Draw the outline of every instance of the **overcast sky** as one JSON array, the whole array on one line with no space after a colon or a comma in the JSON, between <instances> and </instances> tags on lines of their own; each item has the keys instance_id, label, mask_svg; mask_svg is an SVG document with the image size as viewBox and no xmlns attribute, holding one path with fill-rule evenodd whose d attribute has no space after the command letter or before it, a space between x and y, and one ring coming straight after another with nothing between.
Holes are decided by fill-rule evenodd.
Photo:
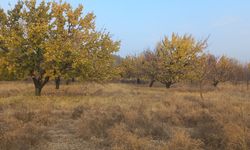
<instances>
[{"instance_id":1,"label":"overcast sky","mask_svg":"<svg viewBox=\"0 0 250 150\"><path fill-rule=\"evenodd\" d=\"M113 36L114 39L122 40L121 51L118 53L123 56L130 54L137 54L147 48L153 49L158 41L159 41L166 35L171 35L172 32L183 34L187 33L192 34L198 39L203 39L209 36L209 46L208 51L216 55L225 55L236 58L244 62L250 61L250 0L65 0L70 3L75 7L80 3L84 5L86 12L94 12L97 17L96 21L98 29L106 28ZM7 9L14 6L17 0L0 0L0 7Z\"/></svg>"}]
</instances>

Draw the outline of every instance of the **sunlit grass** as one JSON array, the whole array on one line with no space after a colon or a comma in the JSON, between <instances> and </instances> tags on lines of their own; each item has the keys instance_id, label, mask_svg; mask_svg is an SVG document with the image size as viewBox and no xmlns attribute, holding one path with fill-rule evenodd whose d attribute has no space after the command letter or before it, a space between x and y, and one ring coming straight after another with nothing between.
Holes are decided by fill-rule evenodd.
<instances>
[{"instance_id":1,"label":"sunlit grass","mask_svg":"<svg viewBox=\"0 0 250 150\"><path fill-rule=\"evenodd\" d=\"M250 137L249 133L250 125L250 91L246 91L243 84L236 86L229 84L220 85L217 89L209 87L206 89L203 101L200 97L198 88L187 86L179 87L177 86L171 89L166 89L162 87L149 88L146 86L140 85L112 83L103 85L88 83L77 83L70 85L63 85L57 91L52 83L47 85L44 89L41 97L33 96L33 85L30 83L16 82L0 82L0 132L1 148L6 149L11 148L15 149L24 148L31 148L37 145L43 145L49 140L51 135L46 132L56 124L58 119L62 120L66 119L70 122L75 123L73 127L78 137L92 145L92 149L169 149L177 148L188 149L248 149L250 145Z\"/></svg>"}]
</instances>

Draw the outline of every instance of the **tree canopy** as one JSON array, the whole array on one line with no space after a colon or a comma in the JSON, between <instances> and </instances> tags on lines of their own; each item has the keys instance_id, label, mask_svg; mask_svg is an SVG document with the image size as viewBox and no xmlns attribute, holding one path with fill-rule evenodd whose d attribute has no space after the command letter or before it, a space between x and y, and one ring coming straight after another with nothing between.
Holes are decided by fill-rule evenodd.
<instances>
[{"instance_id":1,"label":"tree canopy","mask_svg":"<svg viewBox=\"0 0 250 150\"><path fill-rule=\"evenodd\" d=\"M92 13L83 14L83 6L81 5L74 9L70 4L59 2L47 2L43 1L38 5L35 0L30 1L18 1L14 8L10 10L6 13L2 10L0 10L0 27L1 25L0 36L1 64L5 64L8 68L8 72L14 74L20 78L24 78L29 76L33 79L36 91L36 95L40 95L43 87L49 80L50 78L71 77L78 77L84 80L93 80L95 81L107 79L112 73L110 69L113 64L113 59L112 54L118 50L120 41L112 41L110 34L104 31L97 31L95 27L95 15Z\"/></svg>"}]
</instances>

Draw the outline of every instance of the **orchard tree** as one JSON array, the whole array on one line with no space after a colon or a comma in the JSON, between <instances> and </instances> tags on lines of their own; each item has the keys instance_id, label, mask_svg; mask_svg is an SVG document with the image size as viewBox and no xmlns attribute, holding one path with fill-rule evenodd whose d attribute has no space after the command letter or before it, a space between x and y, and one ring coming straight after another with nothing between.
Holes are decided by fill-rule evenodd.
<instances>
[{"instance_id":1,"label":"orchard tree","mask_svg":"<svg viewBox=\"0 0 250 150\"><path fill-rule=\"evenodd\" d=\"M144 72L143 68L145 61L145 59L143 55L141 55L143 54L139 55L136 57L135 58L135 63L134 61L135 65L134 63L135 69L136 83L139 84L141 84L141 79L144 79L145 72Z\"/></svg>"},{"instance_id":2,"label":"orchard tree","mask_svg":"<svg viewBox=\"0 0 250 150\"><path fill-rule=\"evenodd\" d=\"M83 67L87 65L87 50L83 48L83 44L88 42L88 38L95 32L94 19L95 18L94 14L90 13L83 17L82 16L83 6L81 5L74 9L67 3L59 3L53 2L51 10L51 28L49 40L46 44L46 53L45 53L47 65L46 66L49 71L51 75L55 77L56 89L59 89L60 81L62 77L66 79L73 78L79 76L78 74ZM82 64L81 68L76 68L77 64ZM80 61L78 60L83 59Z\"/></svg>"},{"instance_id":3,"label":"orchard tree","mask_svg":"<svg viewBox=\"0 0 250 150\"><path fill-rule=\"evenodd\" d=\"M211 54L207 54L203 53L205 54L200 55L196 61L194 61L193 65L193 69L188 74L190 79L191 78L193 80L198 81L199 86L200 94L201 99L204 99L203 94L203 86L204 82L208 80L208 77L210 73L211 69L211 60L212 56Z\"/></svg>"},{"instance_id":4,"label":"orchard tree","mask_svg":"<svg viewBox=\"0 0 250 150\"><path fill-rule=\"evenodd\" d=\"M157 75L159 70L158 67L158 59L156 54L155 51L154 51L147 50L143 52L144 62L142 66L144 75L146 78L150 80L149 87L152 87L154 83L156 80Z\"/></svg>"},{"instance_id":5,"label":"orchard tree","mask_svg":"<svg viewBox=\"0 0 250 150\"><path fill-rule=\"evenodd\" d=\"M144 75L142 67L144 62L144 59L142 55L138 55L140 56L128 56L123 60L121 65L122 75L123 78L134 79L136 79L136 83L139 84L140 84L141 78L143 78L143 74Z\"/></svg>"},{"instance_id":6,"label":"orchard tree","mask_svg":"<svg viewBox=\"0 0 250 150\"><path fill-rule=\"evenodd\" d=\"M19 1L16 5L15 8L10 11L7 11L7 13L2 9L0 9L0 63L0 67L1 75L3 80L7 80L11 79L11 76L16 76L23 77L23 73L20 72L21 69L18 69L18 65L14 65L14 60L15 56L11 51L17 50L23 43L24 45L24 40L20 37L23 33L23 31L21 23L21 13L20 13L23 6L23 3ZM17 66L17 70L13 70L14 66Z\"/></svg>"},{"instance_id":7,"label":"orchard tree","mask_svg":"<svg viewBox=\"0 0 250 150\"><path fill-rule=\"evenodd\" d=\"M119 48L120 42L115 42L111 40L111 37L109 33L100 32L96 32L89 42L86 43L89 45L83 48L87 50L87 61L90 67L89 72L85 73L85 71L83 68L80 77L84 80L88 80L96 82L101 82L113 79L115 75L116 71L114 65L115 60L113 56L114 51L116 53ZM84 63L85 62L81 63L84 64Z\"/></svg>"},{"instance_id":8,"label":"orchard tree","mask_svg":"<svg viewBox=\"0 0 250 150\"><path fill-rule=\"evenodd\" d=\"M232 59L229 59L230 70L228 70L229 74L229 79L233 84L237 85L239 82L244 81L245 76L244 67L238 60L234 59L230 58Z\"/></svg>"},{"instance_id":9,"label":"orchard tree","mask_svg":"<svg viewBox=\"0 0 250 150\"><path fill-rule=\"evenodd\" d=\"M211 80L214 87L218 87L216 86L221 82L225 82L229 80L230 79L231 71L232 68L230 63L230 59L228 57L224 56L220 57L219 59L212 55L211 55L210 59L210 63L211 71L209 73L209 79Z\"/></svg>"},{"instance_id":10,"label":"orchard tree","mask_svg":"<svg viewBox=\"0 0 250 150\"><path fill-rule=\"evenodd\" d=\"M136 58L133 56L129 56L131 55L127 56L126 56L122 61L119 68L120 68L120 73L122 78L125 79L130 79L135 78L135 67L134 63L135 64L134 62Z\"/></svg>"},{"instance_id":11,"label":"orchard tree","mask_svg":"<svg viewBox=\"0 0 250 150\"><path fill-rule=\"evenodd\" d=\"M134 77L134 69L135 69L133 65L134 57L130 56L126 56L122 61L120 65L120 70L121 74L120 72L122 78L126 78L130 79L130 78Z\"/></svg>"},{"instance_id":12,"label":"orchard tree","mask_svg":"<svg viewBox=\"0 0 250 150\"><path fill-rule=\"evenodd\" d=\"M22 77L31 76L35 87L35 95L40 96L42 89L49 80L50 76L49 72L45 69L46 65L45 55L47 45L46 44L49 40L50 34L51 24L50 8L51 4L49 3L41 2L37 7L36 1L32 0L33 1L19 1L12 10L8 11L8 16L7 16L9 24L7 24L7 30L9 30L9 36L6 36L5 40L7 44L8 52L8 60L10 63L10 69L14 71L15 73L24 75Z\"/></svg>"},{"instance_id":13,"label":"orchard tree","mask_svg":"<svg viewBox=\"0 0 250 150\"><path fill-rule=\"evenodd\" d=\"M207 46L207 40L197 41L190 35L188 35L180 36L174 33L173 33L171 38L165 37L163 41L158 44L156 50L157 52L159 71L157 75L157 80L166 85L166 88L170 88L171 85L180 81L185 78L188 72L191 71L193 63Z\"/></svg>"},{"instance_id":14,"label":"orchard tree","mask_svg":"<svg viewBox=\"0 0 250 150\"><path fill-rule=\"evenodd\" d=\"M93 62L92 58L96 57L99 61L111 57L110 54L117 51L119 47L119 42L113 42L109 36L105 33L96 31L94 21L95 16L91 13L83 16L82 11L83 7L80 6L74 10L68 3L58 3L54 2L52 3L43 1L39 4L36 4L36 0L32 0L30 1L19 1L11 11L10 9L7 13L1 12L6 18L6 23L3 23L3 29L1 29L0 42L0 46L4 51L5 60L7 61L9 71L19 75L17 77L31 77L35 86L35 95L40 96L42 89L49 80L54 77L58 80L62 76L68 76L73 77L80 76L87 80L93 76L92 66ZM102 65L109 65L110 60L108 61L104 61ZM89 51L97 51L99 52L90 54ZM90 46L92 49L88 49Z\"/></svg>"},{"instance_id":15,"label":"orchard tree","mask_svg":"<svg viewBox=\"0 0 250 150\"><path fill-rule=\"evenodd\" d=\"M6 60L6 55L7 51L6 44L4 40L5 36L9 33L5 32L7 31L6 24L7 26L7 16L2 8L1 10L0 8L0 80L9 80L14 79L13 74L11 74L7 67L8 67L8 62Z\"/></svg>"}]
</instances>

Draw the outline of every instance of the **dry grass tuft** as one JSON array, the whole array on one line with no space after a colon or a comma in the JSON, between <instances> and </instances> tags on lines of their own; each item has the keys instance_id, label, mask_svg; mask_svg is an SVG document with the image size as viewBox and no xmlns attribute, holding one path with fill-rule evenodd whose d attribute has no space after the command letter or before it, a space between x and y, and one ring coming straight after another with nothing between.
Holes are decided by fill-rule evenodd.
<instances>
[{"instance_id":1,"label":"dry grass tuft","mask_svg":"<svg viewBox=\"0 0 250 150\"><path fill-rule=\"evenodd\" d=\"M173 138L170 139L167 143L166 149L171 150L202 150L203 145L204 145L202 141L198 139L193 139L191 138L189 133L185 131L181 130L176 130L174 134Z\"/></svg>"},{"instance_id":2,"label":"dry grass tuft","mask_svg":"<svg viewBox=\"0 0 250 150\"><path fill-rule=\"evenodd\" d=\"M30 117L33 115L27 114L26 114L22 116L22 114L17 113L18 115L9 116L8 118L1 119L0 126L0 149L13 150L19 149L21 150L28 149L38 144L44 140L48 139L48 137L44 131L45 131L45 129L34 122L32 122Z\"/></svg>"}]
</instances>

